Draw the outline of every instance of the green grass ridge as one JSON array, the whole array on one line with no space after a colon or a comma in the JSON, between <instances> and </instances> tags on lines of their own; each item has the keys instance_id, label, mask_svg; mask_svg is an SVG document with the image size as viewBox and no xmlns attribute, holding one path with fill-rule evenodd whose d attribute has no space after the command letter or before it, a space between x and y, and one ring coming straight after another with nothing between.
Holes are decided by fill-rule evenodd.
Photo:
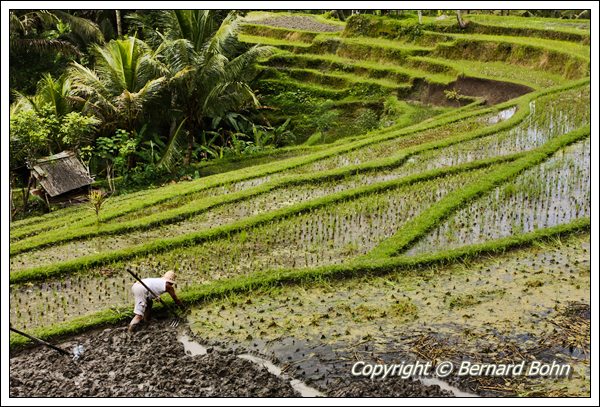
<instances>
[{"instance_id":1,"label":"green grass ridge","mask_svg":"<svg viewBox=\"0 0 600 407\"><path fill-rule=\"evenodd\" d=\"M217 174L195 181L178 184L161 188L156 191L144 191L148 196L143 200L138 199L140 193L135 193L125 197L117 207L110 207L121 200L117 199L108 202L100 219L104 222L128 213L163 202L177 195L185 195L209 189L276 173L314 162L338 154L350 151L399 136L408 135L438 127L471 117L478 116L503 109L518 104L525 104L534 98L551 94L588 84L590 78L571 82L568 84L544 89L492 107L474 111L465 107L438 116L426 121L398 130L396 126L370 132L358 140L347 143L334 144L330 147L304 156L296 157L268 164L263 164L254 168L239 170L232 173ZM77 211L67 218L51 219L52 227L58 226L57 222L72 222L73 216L81 220L81 212ZM95 220L90 214L89 219L71 225L77 228L94 224Z\"/></svg>"},{"instance_id":2,"label":"green grass ridge","mask_svg":"<svg viewBox=\"0 0 600 407\"><path fill-rule=\"evenodd\" d=\"M378 192L461 172L468 171L501 162L509 161L521 156L520 153L512 156L498 157L473 162L451 167L432 170L397 179L364 186L332 194L292 205L269 212L253 216L211 229L191 233L170 238L158 239L141 245L109 252L91 255L68 261L11 272L9 279L11 284L40 280L55 276L71 273L117 261L121 261L152 253L159 253L175 248L225 237L238 232L266 224L272 221L284 219L297 214L303 213L335 203L342 202Z\"/></svg>"},{"instance_id":3,"label":"green grass ridge","mask_svg":"<svg viewBox=\"0 0 600 407\"><path fill-rule=\"evenodd\" d=\"M368 103L381 109L384 97L390 94L404 97L428 84L446 86L463 76L515 83L532 87L534 92L491 107L480 107L480 100L409 126L404 122L325 145L301 145L258 154L247 168L238 168L232 159L230 172L218 172L229 167L215 161L203 166L210 174L198 180L111 198L103 209L99 227L91 210L76 208L11 223L10 256L55 244L149 229L184 220L218 207L239 202L289 186L316 184L360 174L398 168L414 155L505 131L524 121L530 115L530 103L538 98L590 84L590 20L573 20L468 14L463 17L468 23L464 29L457 26L456 18L423 17L423 24L418 24L416 16L398 19L360 14L353 16L344 23L326 21L323 16L306 15L319 21L344 26L344 32L319 32L268 26L250 18L242 24L241 43L273 45L278 52L261 62L264 73L258 84L273 95L294 88L305 90L317 99L334 99L332 105L353 108L355 103ZM445 196L416 215L366 254L346 260L342 263L315 267L269 269L195 285L179 293L179 297L188 305L212 301L234 294L287 285L397 274L401 276L417 275L424 267L450 264L531 246L575 233L590 233L591 218L582 218L569 223L455 248L411 256L403 253L456 211L501 185L512 181L525 171L544 162L566 146L590 136L592 127L587 125L551 139L533 150L489 158L426 171L396 179L357 187L244 218L216 227L56 263L14 271L9 274L10 285L40 281L142 256L228 237L237 233L318 209L380 192L499 164L503 165ZM177 199L205 191L279 173L398 138L407 137L463 120L469 120L514 106L518 108L512 117L493 125L403 148L389 156L320 172L289 174L242 190L180 203ZM120 306L100 310L57 324L34 329L32 334L47 341L122 323L133 316L131 306ZM133 219L118 219L171 200L178 206ZM29 339L10 333L9 344L11 350L31 344ZM286 13L250 12L251 17L286 15ZM275 156L279 161L261 162ZM164 312L163 305L157 304L157 311Z\"/></svg>"},{"instance_id":4,"label":"green grass ridge","mask_svg":"<svg viewBox=\"0 0 600 407\"><path fill-rule=\"evenodd\" d=\"M252 188L249 192L242 191L233 194L227 199L221 196L207 198L188 204L183 209L177 208L133 221L110 225L104 225L99 228L93 226L79 225L75 228L48 233L11 244L10 253L12 255L28 251L51 244L102 235L107 235L142 229L177 221L194 214L198 214L208 209L216 206L215 202L222 201L223 204L237 201L270 191L274 188L301 183L318 182L339 178L350 174L396 167L400 165L412 155L429 150L442 148L458 143L478 138L510 128L521 122L529 113L529 102L535 98L554 93L557 89L549 89L542 92L526 95L518 100L518 108L516 113L509 119L492 126L477 130L458 136L422 144L405 149L398 154L394 156L343 168L331 170L320 174L302 175L294 176ZM483 111L487 113L495 111L515 104L514 100ZM588 81L580 81L560 89L565 90L586 84ZM384 141L391 137L380 136L378 141ZM368 139L366 144L361 146L372 144L372 140Z\"/></svg>"},{"instance_id":5,"label":"green grass ridge","mask_svg":"<svg viewBox=\"0 0 600 407\"><path fill-rule=\"evenodd\" d=\"M494 240L487 242L420 256L398 256L366 261L355 260L344 264L302 269L282 269L257 272L250 276L235 277L190 288L179 294L179 298L188 305L215 300L236 293L250 292L257 289L279 286L285 284L296 284L321 281L327 279L338 279L358 277L384 275L395 272L418 273L423 267L433 265L442 265L469 259L475 259L480 256L501 253L514 248L530 246L557 237L590 230L590 218L583 218L570 223L538 230L528 233ZM134 316L130 307L120 307L115 309L107 309L75 318L67 322L34 330L31 334L44 340L50 340L87 331L104 326L120 323ZM12 350L30 344L29 339L11 333L9 345ZM158 303L155 309L159 310L163 307ZM170 299L165 300L170 303Z\"/></svg>"},{"instance_id":6,"label":"green grass ridge","mask_svg":"<svg viewBox=\"0 0 600 407\"><path fill-rule=\"evenodd\" d=\"M591 133L591 129L588 125L556 138L552 139L542 146L527 153L527 155L495 171L480 178L477 182L466 186L462 189L450 193L439 201L428 208L406 224L394 235L381 243L364 257L370 259L393 256L406 248L429 231L457 209L466 203L478 197L504 182L514 178L525 170L541 163L561 148L587 137Z\"/></svg>"}]
</instances>

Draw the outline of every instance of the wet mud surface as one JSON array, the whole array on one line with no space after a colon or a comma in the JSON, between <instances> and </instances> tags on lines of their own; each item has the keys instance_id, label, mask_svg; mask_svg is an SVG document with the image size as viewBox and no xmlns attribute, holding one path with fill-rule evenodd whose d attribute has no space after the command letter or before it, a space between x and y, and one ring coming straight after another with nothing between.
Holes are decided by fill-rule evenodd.
<instances>
[{"instance_id":1,"label":"wet mud surface","mask_svg":"<svg viewBox=\"0 0 600 407\"><path fill-rule=\"evenodd\" d=\"M330 371L332 379L315 389L294 378L296 371L288 364L273 358L273 363L281 365L285 374L275 373L261 364L244 359L252 352L239 346L230 348L222 342L213 341L206 347L196 345L204 351L191 353L187 334L193 335L186 326L171 328L168 320L156 320L133 334L128 334L125 326L97 330L55 343L63 349L70 351L79 344L85 349L80 359L76 361L53 350L39 346L15 351L10 360L10 397L297 397L318 394L331 397L402 397L453 396L450 391L440 389L439 385L425 385L415 380L402 380L384 381L352 376L344 363L339 364L337 370ZM187 350L180 339L183 334L186 338ZM302 394L294 388L306 389ZM268 361L269 356L261 356ZM192 341L199 339L192 336Z\"/></svg>"},{"instance_id":2,"label":"wet mud surface","mask_svg":"<svg viewBox=\"0 0 600 407\"><path fill-rule=\"evenodd\" d=\"M231 351L213 351L201 356L186 355L183 344L177 340L177 330L182 328L171 328L166 321L155 321L130 336L125 327L111 328L87 333L58 345L69 351L74 345L81 344L86 349L78 362L71 362L69 358L45 347L37 347L20 351L10 358L10 397L297 397L298 395L287 382L248 361L237 358Z\"/></svg>"},{"instance_id":3,"label":"wet mud surface","mask_svg":"<svg viewBox=\"0 0 600 407\"><path fill-rule=\"evenodd\" d=\"M444 379L443 388L461 396L461 391L480 396L584 396L590 393L590 317L589 313L590 261L590 236L584 233L535 247L519 249L505 254L449 266L424 268L408 273L399 272L376 278L359 278L346 281L320 281L318 285L298 285L236 295L194 307L189 317L192 330L206 340L228 341L268 356L291 375L302 379L310 386L336 394L350 381L358 383L344 394L357 394L362 389L374 395L381 391L393 397L395 386L410 386L410 382L398 377L371 380L363 377L349 380L353 364L358 361L389 364L450 361L457 367L465 360L477 363L511 363L539 361L548 364L553 362L570 365L573 373L569 379L562 378L469 376L451 376ZM376 391L371 386L382 385Z\"/></svg>"}]
</instances>

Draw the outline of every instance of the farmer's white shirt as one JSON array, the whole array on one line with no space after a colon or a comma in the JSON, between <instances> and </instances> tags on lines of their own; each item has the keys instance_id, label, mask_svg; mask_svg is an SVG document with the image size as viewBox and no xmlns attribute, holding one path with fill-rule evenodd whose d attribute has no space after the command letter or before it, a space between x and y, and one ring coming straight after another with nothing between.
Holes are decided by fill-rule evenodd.
<instances>
[{"instance_id":1,"label":"farmer's white shirt","mask_svg":"<svg viewBox=\"0 0 600 407\"><path fill-rule=\"evenodd\" d=\"M153 292L159 296L166 292L166 281L162 278L146 278L142 280ZM154 296L144 287L137 281L132 288L135 294L139 294L143 293L146 298L150 297L151 298Z\"/></svg>"}]
</instances>

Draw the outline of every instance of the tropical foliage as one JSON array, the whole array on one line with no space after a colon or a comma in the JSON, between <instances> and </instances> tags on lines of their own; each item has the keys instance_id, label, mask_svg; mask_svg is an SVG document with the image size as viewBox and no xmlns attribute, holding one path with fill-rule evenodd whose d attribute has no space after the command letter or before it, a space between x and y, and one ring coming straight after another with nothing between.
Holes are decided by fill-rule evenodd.
<instances>
[{"instance_id":1,"label":"tropical foliage","mask_svg":"<svg viewBox=\"0 0 600 407\"><path fill-rule=\"evenodd\" d=\"M249 155L271 144L285 142L280 134L263 136L260 143L255 142L256 135L271 131L269 127L250 116L259 103L250 84L257 73L256 60L271 53L269 47L244 45L238 42L239 13L214 10L174 10L170 11L144 11L111 15L104 13L52 11L15 12L10 15L11 55L38 59L54 55L53 69L42 73L34 91L15 71L16 82L12 84L11 129L11 145L17 153L11 163L13 170L26 161L67 148L79 150L94 174L106 174L111 190L115 176L143 174L153 177L159 171L174 172L182 163L188 166L203 159L239 154L236 145L250 143L254 148L240 150Z\"/></svg>"}]
</instances>

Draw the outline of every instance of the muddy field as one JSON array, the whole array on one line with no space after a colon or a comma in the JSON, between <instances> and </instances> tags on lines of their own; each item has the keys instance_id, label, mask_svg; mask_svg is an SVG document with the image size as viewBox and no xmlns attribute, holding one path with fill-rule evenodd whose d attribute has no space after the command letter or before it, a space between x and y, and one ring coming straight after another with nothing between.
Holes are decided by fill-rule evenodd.
<instances>
[{"instance_id":1,"label":"muddy field","mask_svg":"<svg viewBox=\"0 0 600 407\"><path fill-rule=\"evenodd\" d=\"M223 397L270 397L279 396L288 397L297 395L289 384L265 371L254 367L251 363L237 358L230 352L212 352L203 356L191 356L186 354L182 343L177 340L177 331L164 322L156 322L143 330L131 335L127 333L126 326L92 332L60 344L62 348L69 350L76 344L82 344L85 350L81 359L75 362L55 351L42 347L24 350L12 357L10 361L10 396L21 397L169 397L178 396Z\"/></svg>"},{"instance_id":2,"label":"muddy field","mask_svg":"<svg viewBox=\"0 0 600 407\"><path fill-rule=\"evenodd\" d=\"M261 365L259 358L248 360L243 357L253 358L244 349L238 348L234 350L222 344L203 348L205 354L193 354L180 339L191 332L186 326L171 328L165 320L153 322L135 334L128 334L125 326L94 331L70 339L57 345L68 351L78 344L84 347L83 356L75 362L53 350L43 347L37 347L21 350L10 356L10 397L273 397L328 396L337 397L356 396L413 397L436 396L451 396L450 392L440 390L438 385L428 386L412 380L371 381L367 378L352 378L346 368L340 365L340 372L331 372L337 379L327 388L313 389L297 379L281 373L280 369L269 363L271 368Z\"/></svg>"},{"instance_id":3,"label":"muddy field","mask_svg":"<svg viewBox=\"0 0 600 407\"><path fill-rule=\"evenodd\" d=\"M450 361L456 366L465 360L481 363L514 363L518 361L535 361L565 363L572 367L573 373L569 380L519 376L513 377L447 377L444 388L459 394L456 390L482 396L582 396L590 393L590 309L589 305L590 251L589 234L576 235L537 247L524 248L501 255L443 267L422 268L409 273L395 273L377 278L362 278L345 281L322 281L317 285L286 286L239 295L194 307L189 317L192 330L207 342L227 340L289 364L288 370L317 388L335 389L339 382L345 382L354 362L362 360L369 363L433 362ZM384 385L396 385L403 381L397 378L386 378Z\"/></svg>"}]
</instances>

